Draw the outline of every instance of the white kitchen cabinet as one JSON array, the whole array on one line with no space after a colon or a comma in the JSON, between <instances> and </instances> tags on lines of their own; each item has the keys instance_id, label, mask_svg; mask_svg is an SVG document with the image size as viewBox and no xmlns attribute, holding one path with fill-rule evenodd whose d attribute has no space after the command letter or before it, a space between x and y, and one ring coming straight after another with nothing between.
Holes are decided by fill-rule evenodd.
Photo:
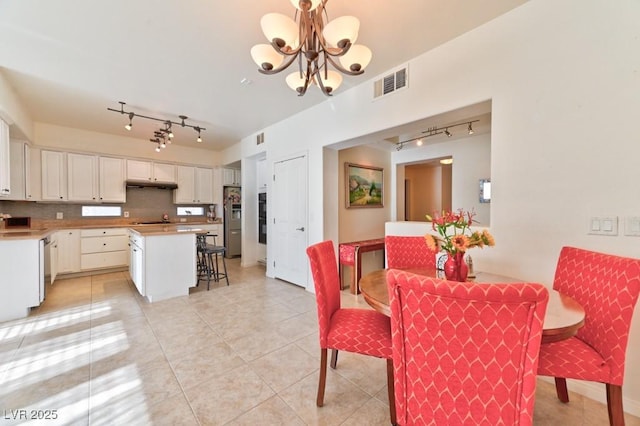
<instances>
[{"instance_id":1,"label":"white kitchen cabinet","mask_svg":"<svg viewBox=\"0 0 640 426\"><path fill-rule=\"evenodd\" d=\"M241 170L237 169L227 168L223 168L222 171L223 186L241 186Z\"/></svg>"},{"instance_id":2,"label":"white kitchen cabinet","mask_svg":"<svg viewBox=\"0 0 640 426\"><path fill-rule=\"evenodd\" d=\"M67 180L66 157L66 153L62 152L41 150L42 173L41 177L42 187L42 201L63 201L67 200Z\"/></svg>"},{"instance_id":3,"label":"white kitchen cabinet","mask_svg":"<svg viewBox=\"0 0 640 426\"><path fill-rule=\"evenodd\" d=\"M116 203L126 203L125 175L125 162L123 158L103 157L99 157L99 190L101 202Z\"/></svg>"},{"instance_id":4,"label":"white kitchen cabinet","mask_svg":"<svg viewBox=\"0 0 640 426\"><path fill-rule=\"evenodd\" d=\"M51 284L54 283L58 273L59 258L58 243L58 238L57 233L53 233L50 238L50 266Z\"/></svg>"},{"instance_id":5,"label":"white kitchen cabinet","mask_svg":"<svg viewBox=\"0 0 640 426\"><path fill-rule=\"evenodd\" d=\"M213 170L207 168L184 166L177 166L177 181L178 187L174 192L174 204L209 204L213 203Z\"/></svg>"},{"instance_id":6,"label":"white kitchen cabinet","mask_svg":"<svg viewBox=\"0 0 640 426\"><path fill-rule=\"evenodd\" d=\"M129 269L131 278L138 291L141 295L145 295L144 268L145 270L144 259L144 238L135 232L129 231L130 261Z\"/></svg>"},{"instance_id":7,"label":"white kitchen cabinet","mask_svg":"<svg viewBox=\"0 0 640 426\"><path fill-rule=\"evenodd\" d=\"M68 195L67 199L70 201L82 201L95 202L99 201L98 176L98 156L72 153L67 153L68 187Z\"/></svg>"},{"instance_id":8,"label":"white kitchen cabinet","mask_svg":"<svg viewBox=\"0 0 640 426\"><path fill-rule=\"evenodd\" d=\"M195 167L195 191L197 203L205 204L209 204L213 203L213 169L205 168Z\"/></svg>"},{"instance_id":9,"label":"white kitchen cabinet","mask_svg":"<svg viewBox=\"0 0 640 426\"><path fill-rule=\"evenodd\" d=\"M26 200L26 185L27 175L25 154L26 144L25 142L16 140L10 140L10 189L11 189L10 193L6 195L6 199L13 200Z\"/></svg>"},{"instance_id":10,"label":"white kitchen cabinet","mask_svg":"<svg viewBox=\"0 0 640 426\"><path fill-rule=\"evenodd\" d=\"M40 305L40 252L39 245L41 240L35 239L0 240L0 270L2 274L0 281L0 322L26 317L29 315L29 308Z\"/></svg>"},{"instance_id":11,"label":"white kitchen cabinet","mask_svg":"<svg viewBox=\"0 0 640 426\"><path fill-rule=\"evenodd\" d=\"M58 257L57 266L57 273L73 273L81 271L80 258L80 230L74 229L66 229L56 232L57 248Z\"/></svg>"},{"instance_id":12,"label":"white kitchen cabinet","mask_svg":"<svg viewBox=\"0 0 640 426\"><path fill-rule=\"evenodd\" d=\"M4 121L0 119L0 196L4 197L11 195L11 179L10 168L11 164L10 157L10 147L9 126Z\"/></svg>"},{"instance_id":13,"label":"white kitchen cabinet","mask_svg":"<svg viewBox=\"0 0 640 426\"><path fill-rule=\"evenodd\" d=\"M174 204L191 204L196 203L196 180L195 167L183 166L177 166L177 182L178 188L174 190Z\"/></svg>"},{"instance_id":14,"label":"white kitchen cabinet","mask_svg":"<svg viewBox=\"0 0 640 426\"><path fill-rule=\"evenodd\" d=\"M25 192L26 200L31 201L41 201L41 178L42 174L41 159L41 154L40 149L31 147L29 145L25 145Z\"/></svg>"},{"instance_id":15,"label":"white kitchen cabinet","mask_svg":"<svg viewBox=\"0 0 640 426\"><path fill-rule=\"evenodd\" d=\"M176 183L176 165L165 163L157 163L149 161L135 160L127 159L127 179L132 180L152 181L172 183Z\"/></svg>"},{"instance_id":16,"label":"white kitchen cabinet","mask_svg":"<svg viewBox=\"0 0 640 426\"><path fill-rule=\"evenodd\" d=\"M109 268L124 267L128 265L129 259L128 234L126 228L101 228L97 229L84 229L80 231L80 266L82 271L105 268Z\"/></svg>"},{"instance_id":17,"label":"white kitchen cabinet","mask_svg":"<svg viewBox=\"0 0 640 426\"><path fill-rule=\"evenodd\" d=\"M266 159L261 159L256 162L257 184L258 192L266 192L268 179L266 165Z\"/></svg>"},{"instance_id":18,"label":"white kitchen cabinet","mask_svg":"<svg viewBox=\"0 0 640 426\"><path fill-rule=\"evenodd\" d=\"M121 203L126 202L124 170L124 160L120 158L100 157L92 155L67 153L68 173L68 201L104 202Z\"/></svg>"}]
</instances>

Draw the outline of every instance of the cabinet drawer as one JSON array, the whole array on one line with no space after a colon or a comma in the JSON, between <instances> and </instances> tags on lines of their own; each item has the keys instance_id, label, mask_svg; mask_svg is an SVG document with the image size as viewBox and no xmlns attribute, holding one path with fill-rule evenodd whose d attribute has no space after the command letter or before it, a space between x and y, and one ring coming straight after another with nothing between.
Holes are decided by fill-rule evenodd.
<instances>
[{"instance_id":1,"label":"cabinet drawer","mask_svg":"<svg viewBox=\"0 0 640 426\"><path fill-rule=\"evenodd\" d=\"M117 251L101 253L97 253L81 254L81 269L84 270L117 267L128 266L129 252L125 250L123 251Z\"/></svg>"},{"instance_id":2,"label":"cabinet drawer","mask_svg":"<svg viewBox=\"0 0 640 426\"><path fill-rule=\"evenodd\" d=\"M127 235L127 228L99 228L97 229L85 229L81 230L81 235L80 233L81 238L84 237L93 237L106 236Z\"/></svg>"},{"instance_id":3,"label":"cabinet drawer","mask_svg":"<svg viewBox=\"0 0 640 426\"><path fill-rule=\"evenodd\" d=\"M124 250L128 250L128 239L126 235L121 236L110 236L87 238L81 238L81 254L108 252Z\"/></svg>"}]
</instances>

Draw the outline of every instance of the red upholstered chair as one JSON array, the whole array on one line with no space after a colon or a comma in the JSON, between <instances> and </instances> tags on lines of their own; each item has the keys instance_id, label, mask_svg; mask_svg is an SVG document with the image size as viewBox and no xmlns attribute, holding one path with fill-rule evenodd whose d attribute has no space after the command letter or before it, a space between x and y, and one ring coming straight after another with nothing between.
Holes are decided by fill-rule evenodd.
<instances>
[{"instance_id":1,"label":"red upholstered chair","mask_svg":"<svg viewBox=\"0 0 640 426\"><path fill-rule=\"evenodd\" d=\"M388 274L391 317L396 408L398 424L405 425L429 424L438 425L532 425L538 356L548 295L544 285L528 283L488 284L446 281L392 269Z\"/></svg>"},{"instance_id":2,"label":"red upholstered chair","mask_svg":"<svg viewBox=\"0 0 640 426\"><path fill-rule=\"evenodd\" d=\"M435 251L429 249L423 236L397 236L389 235L385 237L385 247L387 262L387 268L435 268Z\"/></svg>"},{"instance_id":3,"label":"red upholstered chair","mask_svg":"<svg viewBox=\"0 0 640 426\"><path fill-rule=\"evenodd\" d=\"M327 356L327 349L332 349L331 367L336 368L338 350L352 352L387 359L387 381L388 385L391 423L395 425L395 406L393 402L393 367L392 360L390 322L388 317L373 310L349 308L341 308L338 270L335 253L332 241L325 241L308 247L307 252L310 262L315 287L317 306L321 355L320 375L317 396L317 406L323 407L326 378Z\"/></svg>"},{"instance_id":4,"label":"red upholstered chair","mask_svg":"<svg viewBox=\"0 0 640 426\"><path fill-rule=\"evenodd\" d=\"M561 341L541 345L538 374L555 377L558 398L565 403L569 401L566 383L566 378L592 381L605 383L610 425L624 425L624 417L622 399L622 387L624 375L625 357L632 315L640 292L640 259L627 258L570 247L563 247L560 254L554 280L553 288L572 297L585 308L585 324L574 337Z\"/></svg>"}]
</instances>

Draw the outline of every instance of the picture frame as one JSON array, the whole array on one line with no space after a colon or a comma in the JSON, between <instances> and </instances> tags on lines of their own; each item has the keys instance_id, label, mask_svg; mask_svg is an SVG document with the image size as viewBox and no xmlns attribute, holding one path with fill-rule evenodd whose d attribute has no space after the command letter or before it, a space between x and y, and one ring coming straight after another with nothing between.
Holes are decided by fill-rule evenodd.
<instances>
[{"instance_id":1,"label":"picture frame","mask_svg":"<svg viewBox=\"0 0 640 426\"><path fill-rule=\"evenodd\" d=\"M384 179L383 168L351 163L345 163L345 189L346 209L357 208L382 208L384 205Z\"/></svg>"}]
</instances>

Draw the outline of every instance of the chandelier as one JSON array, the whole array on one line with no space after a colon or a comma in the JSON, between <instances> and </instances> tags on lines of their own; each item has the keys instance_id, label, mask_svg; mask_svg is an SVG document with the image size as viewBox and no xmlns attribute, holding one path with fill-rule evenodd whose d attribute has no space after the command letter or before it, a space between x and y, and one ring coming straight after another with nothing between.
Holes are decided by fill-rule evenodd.
<instances>
[{"instance_id":1,"label":"chandelier","mask_svg":"<svg viewBox=\"0 0 640 426\"><path fill-rule=\"evenodd\" d=\"M252 47L251 56L258 66L261 73L269 75L278 73L288 68L296 60L298 64L298 71L290 74L286 78L287 85L302 97L311 83L316 84L325 95L330 96L341 85L343 75L329 68L329 64L337 70L346 75L360 75L369 63L372 55L370 49L363 45L354 44L357 38L359 29L359 20L352 16L343 16L328 22L325 6L329 0L289 0L297 10L294 19L279 13L268 13L261 18L262 31L271 44L259 44Z\"/></svg>"}]
</instances>

